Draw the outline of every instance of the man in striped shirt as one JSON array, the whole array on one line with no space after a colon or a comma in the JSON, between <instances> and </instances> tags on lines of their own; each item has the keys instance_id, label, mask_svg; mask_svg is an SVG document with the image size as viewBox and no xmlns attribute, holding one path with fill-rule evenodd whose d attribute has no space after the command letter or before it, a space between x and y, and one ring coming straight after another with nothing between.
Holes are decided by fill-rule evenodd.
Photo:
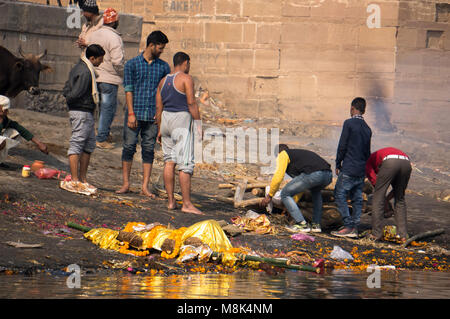
<instances>
[{"instance_id":1,"label":"man in striped shirt","mask_svg":"<svg viewBox=\"0 0 450 319\"><path fill-rule=\"evenodd\" d=\"M148 189L154 157L154 148L158 131L155 119L156 111L156 93L160 80L170 73L170 68L169 64L159 58L168 42L167 36L160 31L154 31L147 37L147 46L143 53L130 60L125 64L123 85L125 90L127 107L124 118L124 141L122 155L123 183L122 188L116 193L125 193L129 191L130 184L129 180L133 157L135 153L139 135L141 136L141 142L143 169L142 194L154 198L156 197Z\"/></svg>"}]
</instances>

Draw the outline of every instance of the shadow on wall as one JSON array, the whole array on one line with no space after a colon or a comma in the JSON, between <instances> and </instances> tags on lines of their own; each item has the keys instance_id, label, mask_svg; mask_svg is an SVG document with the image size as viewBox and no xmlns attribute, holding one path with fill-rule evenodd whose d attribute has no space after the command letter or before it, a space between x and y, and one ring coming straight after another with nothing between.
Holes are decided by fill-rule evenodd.
<instances>
[{"instance_id":1,"label":"shadow on wall","mask_svg":"<svg viewBox=\"0 0 450 319\"><path fill-rule=\"evenodd\" d=\"M388 109L389 103L385 93L385 89L381 82L376 82L370 89L366 94L367 104L367 110L373 114L374 114L375 121L374 123L375 127L381 131L386 132L397 132L397 127L392 123L391 114Z\"/></svg>"}]
</instances>

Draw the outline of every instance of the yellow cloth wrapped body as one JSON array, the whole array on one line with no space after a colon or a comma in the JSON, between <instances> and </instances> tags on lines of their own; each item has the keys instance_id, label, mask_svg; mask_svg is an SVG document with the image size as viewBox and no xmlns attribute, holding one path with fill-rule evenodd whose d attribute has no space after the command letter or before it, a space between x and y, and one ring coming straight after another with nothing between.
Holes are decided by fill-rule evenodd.
<instances>
[{"instance_id":1,"label":"yellow cloth wrapped body","mask_svg":"<svg viewBox=\"0 0 450 319\"><path fill-rule=\"evenodd\" d=\"M133 232L143 239L143 245L138 248L142 250L153 249L160 250L163 244L166 239L172 239L176 242L174 251L170 253L162 252L161 256L165 258L175 258L178 254L181 246L185 240L191 237L195 237L199 239L214 251L225 253L233 248L231 243L219 224L214 220L207 220L195 224L187 228L183 227L176 229L170 229L159 224L148 231L135 231L135 229L145 229L145 223L128 223L123 231ZM95 244L104 249L110 249L120 251L123 244L117 238L119 231L103 228L89 230L84 236ZM226 260L228 264L234 260L232 254L227 254ZM123 251L130 251L121 249Z\"/></svg>"}]
</instances>

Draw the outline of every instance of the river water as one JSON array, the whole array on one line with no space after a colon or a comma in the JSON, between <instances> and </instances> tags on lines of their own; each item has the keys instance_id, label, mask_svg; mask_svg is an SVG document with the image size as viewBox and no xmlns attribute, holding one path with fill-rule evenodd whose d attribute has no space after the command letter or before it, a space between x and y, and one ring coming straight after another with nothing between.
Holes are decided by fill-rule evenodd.
<instances>
[{"instance_id":1,"label":"river water","mask_svg":"<svg viewBox=\"0 0 450 319\"><path fill-rule=\"evenodd\" d=\"M292 271L274 275L253 271L228 274L196 274L167 276L123 273L103 274L98 273L90 274L83 274L79 279L80 288L68 288L75 283L69 276L42 273L31 276L17 275L0 275L0 298L20 298L31 299L38 298L42 299L53 298L155 298L188 299L228 298L239 299L293 299L316 298L397 298L401 299L422 298L433 298L446 299L450 298L450 273L438 272L381 270L378 283L371 275L375 272L358 272L346 270L335 270L321 275Z\"/></svg>"}]
</instances>

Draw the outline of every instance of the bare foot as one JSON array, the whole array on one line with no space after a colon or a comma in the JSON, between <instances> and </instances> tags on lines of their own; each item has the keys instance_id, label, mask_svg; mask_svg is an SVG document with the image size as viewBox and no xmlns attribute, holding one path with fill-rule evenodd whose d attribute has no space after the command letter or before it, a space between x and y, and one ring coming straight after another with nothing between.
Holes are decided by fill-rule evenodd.
<instances>
[{"instance_id":1,"label":"bare foot","mask_svg":"<svg viewBox=\"0 0 450 319\"><path fill-rule=\"evenodd\" d=\"M178 207L176 202L175 200L171 203L169 203L168 208L170 210L174 210L178 209Z\"/></svg>"},{"instance_id":2,"label":"bare foot","mask_svg":"<svg viewBox=\"0 0 450 319\"><path fill-rule=\"evenodd\" d=\"M141 192L141 195L143 195L152 199L155 199L156 197L156 195L150 192L148 189L144 188L143 188Z\"/></svg>"},{"instance_id":3,"label":"bare foot","mask_svg":"<svg viewBox=\"0 0 450 319\"><path fill-rule=\"evenodd\" d=\"M129 187L128 185L123 185L121 189L118 190L114 193L119 194L123 194L128 193L130 192Z\"/></svg>"},{"instance_id":4,"label":"bare foot","mask_svg":"<svg viewBox=\"0 0 450 319\"><path fill-rule=\"evenodd\" d=\"M181 211L185 213L189 213L199 215L206 215L198 209L193 205L192 204L190 205L183 205Z\"/></svg>"}]
</instances>

